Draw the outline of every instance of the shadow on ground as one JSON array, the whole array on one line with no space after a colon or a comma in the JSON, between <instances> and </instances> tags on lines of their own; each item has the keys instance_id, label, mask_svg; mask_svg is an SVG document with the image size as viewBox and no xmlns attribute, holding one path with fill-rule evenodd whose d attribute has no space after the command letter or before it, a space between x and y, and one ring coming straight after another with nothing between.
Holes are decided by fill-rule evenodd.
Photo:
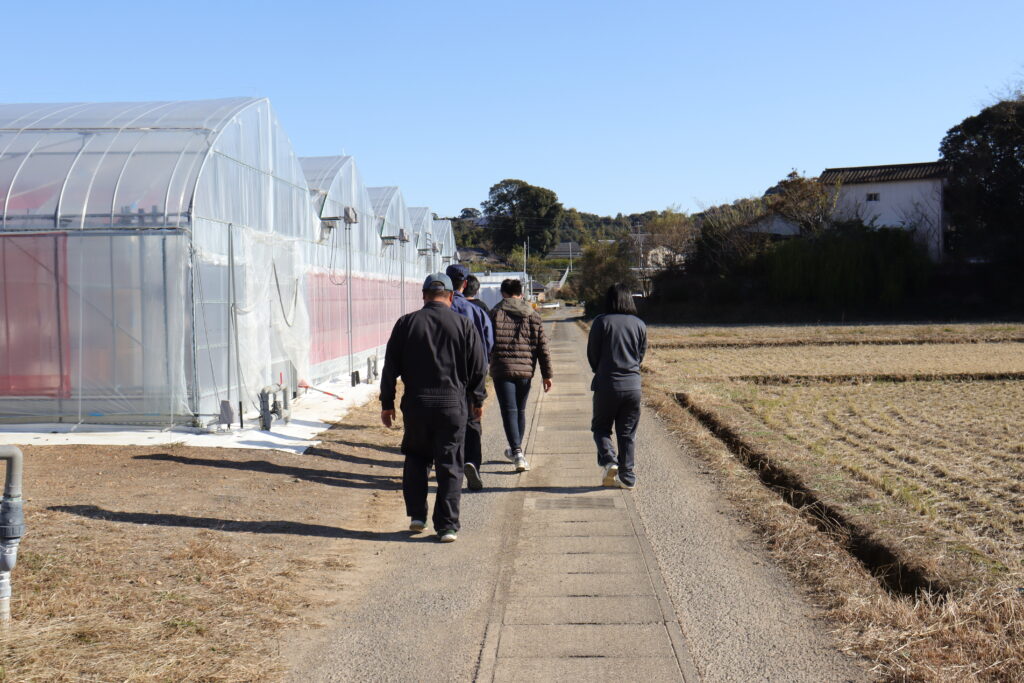
<instances>
[{"instance_id":1,"label":"shadow on ground","mask_svg":"<svg viewBox=\"0 0 1024 683\"><path fill-rule=\"evenodd\" d=\"M341 487L386 490L396 490L400 488L400 479L392 476L364 474L281 465L261 460L240 461L199 458L162 453L134 456L135 460L149 460L180 463L179 464L237 470L244 470L262 473L288 476L312 482Z\"/></svg>"},{"instance_id":2,"label":"shadow on ground","mask_svg":"<svg viewBox=\"0 0 1024 683\"><path fill-rule=\"evenodd\" d=\"M325 525L303 523L284 520L239 521L216 518L160 513L126 512L107 510L94 505L57 505L46 509L97 520L144 525L197 528L228 532L274 534L287 534L326 538L400 542L419 542L433 540L432 536L414 535L410 531L376 532L349 529Z\"/></svg>"}]
</instances>

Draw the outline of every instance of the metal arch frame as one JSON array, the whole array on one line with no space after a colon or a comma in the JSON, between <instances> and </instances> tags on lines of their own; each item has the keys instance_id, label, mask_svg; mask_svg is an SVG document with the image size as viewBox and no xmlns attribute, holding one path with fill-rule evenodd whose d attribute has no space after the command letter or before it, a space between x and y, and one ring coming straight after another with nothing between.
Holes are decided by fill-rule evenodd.
<instances>
[{"instance_id":1,"label":"metal arch frame","mask_svg":"<svg viewBox=\"0 0 1024 683\"><path fill-rule=\"evenodd\" d=\"M44 120L49 117L66 112L72 109L82 110L90 106L85 103L73 103L63 108L52 111L36 119L30 124L19 129L0 153L0 158L4 155L21 135L28 130L35 130L31 126ZM2 223L3 230L7 231L7 215L10 201L16 181L27 160L39 145L42 140L41 139L32 146L12 176L4 201ZM23 115L23 118L40 110L36 109L29 114ZM67 120L68 116L65 116L62 121Z\"/></svg>"}]
</instances>

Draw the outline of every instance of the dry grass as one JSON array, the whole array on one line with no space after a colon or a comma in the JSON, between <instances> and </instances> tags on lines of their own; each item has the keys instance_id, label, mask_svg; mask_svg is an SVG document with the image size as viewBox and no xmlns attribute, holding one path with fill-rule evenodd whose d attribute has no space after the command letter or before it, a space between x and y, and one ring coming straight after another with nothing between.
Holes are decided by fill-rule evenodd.
<instances>
[{"instance_id":1,"label":"dry grass","mask_svg":"<svg viewBox=\"0 0 1024 683\"><path fill-rule=\"evenodd\" d=\"M1012 575L1024 586L1024 447L1024 385L1020 382L935 382L904 385L880 384L849 386L762 387L738 402L766 425L798 448L792 450L813 459L817 469L828 469L867 484L879 494L892 500L904 514L916 515L949 545L976 558L976 578L983 579ZM856 503L861 517L877 514L868 500Z\"/></svg>"},{"instance_id":2,"label":"dry grass","mask_svg":"<svg viewBox=\"0 0 1024 683\"><path fill-rule=\"evenodd\" d=\"M353 585L377 569L373 542L383 510L398 502L397 434L377 426L375 406L351 412L342 426L329 432L322 449L302 455L275 452L193 448L77 447L26 447L27 532L13 577L12 627L0 635L0 681L257 681L282 679L285 666L280 644L286 629L315 627L313 608L353 599Z\"/></svg>"},{"instance_id":3,"label":"dry grass","mask_svg":"<svg viewBox=\"0 0 1024 683\"><path fill-rule=\"evenodd\" d=\"M963 343L979 342L1024 341L1024 324L1016 323L957 324L852 325L791 325L706 327L653 325L649 327L649 340L653 348L688 346L748 346L838 344L878 344Z\"/></svg>"},{"instance_id":4,"label":"dry grass","mask_svg":"<svg viewBox=\"0 0 1024 683\"><path fill-rule=\"evenodd\" d=\"M109 530L97 531L81 521L79 533L69 536L58 512L34 514L32 526L40 529L34 544L39 550L24 553L15 572L16 618L10 630L0 638L4 664L2 681L103 681L116 680L233 681L274 679L281 673L275 647L267 635L296 621L296 608L302 604L286 577L294 568L288 560L261 566L261 560L238 552L209 531L190 534L188 540L131 537L131 548L123 547L127 539ZM48 533L59 528L62 532L56 539ZM162 554L148 542L165 547Z\"/></svg>"},{"instance_id":5,"label":"dry grass","mask_svg":"<svg viewBox=\"0 0 1024 683\"><path fill-rule=\"evenodd\" d=\"M777 346L742 348L668 348L656 350L646 367L651 370L666 374L682 382L703 378L739 378L791 376L811 377L893 375L897 376L992 375L1024 372L1024 344L1012 342L999 343L910 345L828 346Z\"/></svg>"},{"instance_id":6,"label":"dry grass","mask_svg":"<svg viewBox=\"0 0 1024 683\"><path fill-rule=\"evenodd\" d=\"M724 349L655 349L648 367L648 393L658 409L720 474L725 492L764 535L776 558L813 588L839 625L838 635L847 646L874 659L878 678L901 680L1008 680L1024 678L1024 447L1023 386L1022 382L924 382L769 386L718 377L795 373L825 377L832 373L865 372L941 375L956 371L1003 372L1024 363L1019 343L894 347L872 346ZM817 510L793 508L739 461L739 457L674 400L682 390L703 415L737 436L742 449L757 454L841 515L844 524L824 532ZM944 596L889 591L849 551L851 533L861 533L890 550L905 565L951 588ZM904 334L904 330L868 329L874 338ZM800 329L777 330L777 339L798 334Z\"/></svg>"}]
</instances>

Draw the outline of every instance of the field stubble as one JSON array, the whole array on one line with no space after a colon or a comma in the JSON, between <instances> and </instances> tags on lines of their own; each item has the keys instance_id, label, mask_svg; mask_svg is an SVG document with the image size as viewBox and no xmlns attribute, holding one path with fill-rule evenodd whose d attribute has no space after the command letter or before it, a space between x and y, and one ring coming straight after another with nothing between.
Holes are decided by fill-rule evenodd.
<instances>
[{"instance_id":1,"label":"field stubble","mask_svg":"<svg viewBox=\"0 0 1024 683\"><path fill-rule=\"evenodd\" d=\"M875 659L879 677L895 679L1011 679L1024 677L1024 418L1024 381L948 381L949 376L996 374L1024 370L1024 344L1012 342L977 343L977 328L963 331L960 343L884 345L884 339L935 336L903 325L896 330L869 328L856 345L742 347L763 334L763 328L730 331L739 348L654 348L646 368L650 399L716 468L730 497L761 531L778 559L813 587L840 625L839 631L847 646ZM766 467L784 475L783 480L808 494L816 509L791 507L765 481ZM896 566L873 566L850 549L859 535L896 557ZM896 589L877 577L899 571L919 573L935 591ZM802 377L797 384L765 385L757 377ZM803 328L773 329L775 338L793 339ZM920 381L871 382L872 374ZM817 327L812 338L830 340L838 335ZM843 327L841 335L857 336L855 329ZM834 526L821 509L842 521ZM714 437L707 427L735 439ZM697 333L690 327L683 334L692 339Z\"/></svg>"}]
</instances>

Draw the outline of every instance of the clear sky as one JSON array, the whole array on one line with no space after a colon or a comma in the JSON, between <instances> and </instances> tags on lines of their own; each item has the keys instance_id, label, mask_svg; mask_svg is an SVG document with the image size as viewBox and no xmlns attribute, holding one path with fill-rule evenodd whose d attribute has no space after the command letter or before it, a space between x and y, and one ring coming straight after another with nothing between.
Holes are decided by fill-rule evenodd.
<instances>
[{"instance_id":1,"label":"clear sky","mask_svg":"<svg viewBox=\"0 0 1024 683\"><path fill-rule=\"evenodd\" d=\"M199 99L241 95L269 97L300 155L354 154L368 185L400 185L409 206L427 205L443 216L480 203L493 183L514 177L555 190L565 205L600 214L630 213L676 205L687 211L760 193L794 169L816 176L826 167L933 161L945 131L1024 78L1024 4L1021 0L755 1L469 1L224 2L220 1L10 2L0 3L0 102L34 102Z\"/></svg>"}]
</instances>

